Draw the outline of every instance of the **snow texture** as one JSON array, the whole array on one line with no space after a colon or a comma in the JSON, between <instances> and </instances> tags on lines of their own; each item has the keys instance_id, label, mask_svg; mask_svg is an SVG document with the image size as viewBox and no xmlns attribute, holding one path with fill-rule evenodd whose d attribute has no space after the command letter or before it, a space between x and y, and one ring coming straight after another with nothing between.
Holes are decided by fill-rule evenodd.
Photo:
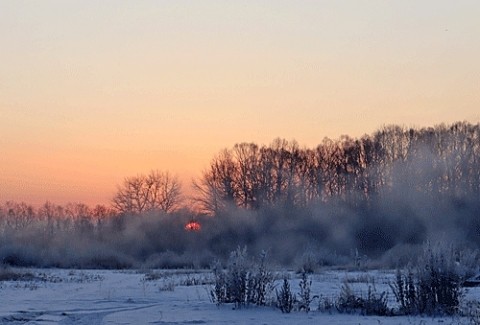
<instances>
[{"instance_id":1,"label":"snow texture","mask_svg":"<svg viewBox=\"0 0 480 325\"><path fill-rule=\"evenodd\" d=\"M330 314L317 311L318 302L313 301L311 313L295 312L284 314L274 307L252 307L235 310L231 304L217 306L211 302L210 293L212 284L203 284L211 279L211 274L207 271L162 270L146 271L133 271L30 269L19 269L10 271L30 274L20 280L0 282L0 324L83 324L87 325L108 324L271 324L279 325L296 324L381 324L386 325L409 324L469 324L469 317L385 317L342 314L335 312ZM395 272L389 271L350 272L342 271L324 271L311 276L312 280L312 294L333 299L337 297L344 279L348 278L353 287L366 290L365 280L374 280L377 291L389 291L388 284L393 278ZM479 300L480 288L469 288L465 300ZM297 274L290 273L292 291L299 291L299 279ZM389 303L395 304L393 295L389 292Z\"/></svg>"}]
</instances>

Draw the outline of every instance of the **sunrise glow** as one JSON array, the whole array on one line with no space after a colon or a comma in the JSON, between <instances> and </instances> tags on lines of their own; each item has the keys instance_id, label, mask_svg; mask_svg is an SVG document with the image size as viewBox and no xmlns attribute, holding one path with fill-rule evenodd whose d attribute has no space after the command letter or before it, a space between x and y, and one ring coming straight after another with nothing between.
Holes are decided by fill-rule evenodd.
<instances>
[{"instance_id":1,"label":"sunrise glow","mask_svg":"<svg viewBox=\"0 0 480 325\"><path fill-rule=\"evenodd\" d=\"M480 84L480 2L476 1L289 1L236 2L213 1L1 1L0 6L0 146L0 201L15 200L39 205L48 200L62 204L66 202L109 203L117 186L126 177L159 169L178 175L186 193L191 192L191 180L196 178L220 150L240 142L270 143L276 137L297 140L301 146L315 147L325 137L337 138L343 134L359 136L391 123L409 126L425 126L458 121L479 122Z\"/></svg>"}]
</instances>

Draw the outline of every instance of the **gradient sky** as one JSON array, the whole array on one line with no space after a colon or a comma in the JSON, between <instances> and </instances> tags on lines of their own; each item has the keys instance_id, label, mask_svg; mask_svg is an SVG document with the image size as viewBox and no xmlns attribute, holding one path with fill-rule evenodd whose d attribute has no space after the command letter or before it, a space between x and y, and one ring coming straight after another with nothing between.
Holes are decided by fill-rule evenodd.
<instances>
[{"instance_id":1,"label":"gradient sky","mask_svg":"<svg viewBox=\"0 0 480 325\"><path fill-rule=\"evenodd\" d=\"M68 202L108 203L122 178L155 169L166 170L179 175L188 190L190 178L198 176L217 152L238 142L269 143L276 137L295 139L302 145L313 147L325 137L337 138L342 134L359 136L391 123L409 126L425 126L462 120L480 122L480 0L427 0L235 1L197 1L44 0L40 1L0 0L0 202L15 200L38 204L48 200L61 204Z\"/></svg>"}]
</instances>

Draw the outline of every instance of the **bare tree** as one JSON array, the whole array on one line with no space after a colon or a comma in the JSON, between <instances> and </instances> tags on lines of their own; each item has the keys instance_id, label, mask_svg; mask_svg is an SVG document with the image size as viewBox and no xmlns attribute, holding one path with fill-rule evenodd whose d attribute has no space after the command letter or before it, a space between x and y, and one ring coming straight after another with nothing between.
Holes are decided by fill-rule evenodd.
<instances>
[{"instance_id":1,"label":"bare tree","mask_svg":"<svg viewBox=\"0 0 480 325\"><path fill-rule=\"evenodd\" d=\"M178 208L182 200L181 191L181 185L176 176L172 176L167 172L162 172L155 170L146 175L139 175L132 177L127 177L122 184L117 187L117 192L112 201L112 207L121 213L139 213L157 210L163 211L167 213L173 211Z\"/></svg>"},{"instance_id":2,"label":"bare tree","mask_svg":"<svg viewBox=\"0 0 480 325\"><path fill-rule=\"evenodd\" d=\"M47 237L51 238L55 232L60 230L61 226L61 220L64 219L65 212L63 207L55 204L49 201L47 201L39 208L38 212L38 216L39 220L45 221L45 226L44 230Z\"/></svg>"},{"instance_id":3,"label":"bare tree","mask_svg":"<svg viewBox=\"0 0 480 325\"><path fill-rule=\"evenodd\" d=\"M92 211L89 206L83 203L68 203L65 208L65 227L74 230L79 231L83 234L93 234L94 227L92 215Z\"/></svg>"},{"instance_id":4,"label":"bare tree","mask_svg":"<svg viewBox=\"0 0 480 325\"><path fill-rule=\"evenodd\" d=\"M32 206L24 202L7 201L2 209L3 211L0 213L3 223L10 229L18 230L23 229L30 225L36 218L35 210Z\"/></svg>"},{"instance_id":5,"label":"bare tree","mask_svg":"<svg viewBox=\"0 0 480 325\"><path fill-rule=\"evenodd\" d=\"M216 157L212 161L208 170L204 171L202 176L198 181L194 179L192 185L196 193L196 194L193 198L194 203L198 205L200 212L211 215L215 215L224 210L230 205L234 205L235 195L235 185L234 178L236 171L236 166L231 154L228 150L225 149Z\"/></svg>"},{"instance_id":6,"label":"bare tree","mask_svg":"<svg viewBox=\"0 0 480 325\"><path fill-rule=\"evenodd\" d=\"M330 199L341 200L365 199L369 200L377 195L389 193L399 187L412 189L434 196L439 194L459 196L466 196L480 193L480 124L474 125L464 122L459 122L448 126L442 125L426 128L416 129L393 125L384 127L370 135L365 135L359 139L343 136L337 140L325 139L313 150L299 148L295 141L289 142L283 139L276 139L268 146L259 146L253 143L241 143L223 151L211 163L200 179L193 184L197 195L196 201L205 212L215 214L229 204L248 209L256 209L270 205L281 204L300 207L316 201L326 202Z\"/></svg>"}]
</instances>

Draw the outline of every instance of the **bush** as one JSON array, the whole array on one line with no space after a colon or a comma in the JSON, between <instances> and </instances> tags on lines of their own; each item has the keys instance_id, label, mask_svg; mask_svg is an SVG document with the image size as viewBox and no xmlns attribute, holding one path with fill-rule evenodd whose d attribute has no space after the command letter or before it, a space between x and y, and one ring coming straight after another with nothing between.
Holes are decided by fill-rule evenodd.
<instances>
[{"instance_id":1,"label":"bush","mask_svg":"<svg viewBox=\"0 0 480 325\"><path fill-rule=\"evenodd\" d=\"M227 286L226 275L222 268L222 266L217 260L212 268L214 279L214 286L210 293L211 293L212 301L219 305L225 303L230 302L227 293Z\"/></svg>"},{"instance_id":2,"label":"bush","mask_svg":"<svg viewBox=\"0 0 480 325\"><path fill-rule=\"evenodd\" d=\"M248 287L248 302L254 304L258 306L263 306L267 304L267 298L269 294L273 289L273 284L274 278L272 272L268 269L267 264L267 256L266 252L262 252L259 260L254 267L256 267L256 271L254 268L254 273L250 274L249 278Z\"/></svg>"},{"instance_id":3,"label":"bush","mask_svg":"<svg viewBox=\"0 0 480 325\"><path fill-rule=\"evenodd\" d=\"M246 247L242 249L238 248L231 253L226 270L224 270L218 261L213 267L214 281L214 286L211 292L212 300L218 304L229 303L234 303L237 308L250 304L262 306L267 304L267 298L269 294L273 289L273 274L268 270L267 263L267 255L264 251L260 257L259 261L252 261L248 259Z\"/></svg>"},{"instance_id":4,"label":"bush","mask_svg":"<svg viewBox=\"0 0 480 325\"><path fill-rule=\"evenodd\" d=\"M345 281L342 286L341 291L336 303L337 310L341 313L353 313L360 312L362 308L361 298L354 293L350 285Z\"/></svg>"},{"instance_id":5,"label":"bush","mask_svg":"<svg viewBox=\"0 0 480 325\"><path fill-rule=\"evenodd\" d=\"M417 287L414 281L414 277L413 273L411 269L409 269L407 275L402 274L400 270L397 270L395 283L390 285L396 299L400 306L400 313L407 315L414 315L419 313L419 308L417 298Z\"/></svg>"},{"instance_id":6,"label":"bush","mask_svg":"<svg viewBox=\"0 0 480 325\"><path fill-rule=\"evenodd\" d=\"M460 298L462 294L461 287L461 279L460 275L456 273L450 262L446 260L444 255L435 255L431 251L423 268L419 268L418 276L417 293L419 310L429 315L443 314L452 315L457 313L460 303Z\"/></svg>"},{"instance_id":7,"label":"bush","mask_svg":"<svg viewBox=\"0 0 480 325\"><path fill-rule=\"evenodd\" d=\"M318 311L319 311L323 313L327 313L332 314L336 309L336 305L334 299L332 299L329 297L325 297L322 295L320 295L319 300L318 307Z\"/></svg>"},{"instance_id":8,"label":"bush","mask_svg":"<svg viewBox=\"0 0 480 325\"><path fill-rule=\"evenodd\" d=\"M306 270L302 270L301 277L301 279L299 283L300 289L299 298L298 305L299 303L298 309L300 310L304 310L308 313L310 310L310 305L312 301L311 292L311 287L312 281L308 277Z\"/></svg>"},{"instance_id":9,"label":"bush","mask_svg":"<svg viewBox=\"0 0 480 325\"><path fill-rule=\"evenodd\" d=\"M386 292L382 292L382 293L378 295L374 287L369 286L368 288L367 297L364 301L365 313L367 315L373 315L384 316L391 315L391 311L388 307L388 297Z\"/></svg>"},{"instance_id":10,"label":"bush","mask_svg":"<svg viewBox=\"0 0 480 325\"><path fill-rule=\"evenodd\" d=\"M241 307L247 303L247 294L249 275L249 268L247 259L246 246L243 250L239 248L231 253L228 266L227 273L226 283L227 287L227 296L230 302L234 303L236 307Z\"/></svg>"},{"instance_id":11,"label":"bush","mask_svg":"<svg viewBox=\"0 0 480 325\"><path fill-rule=\"evenodd\" d=\"M423 256L415 270L409 269L406 275L398 269L395 282L391 287L393 292L400 307L400 313L407 315L427 314L432 316L437 315L453 315L458 313L463 293L461 286L468 273L458 258L458 254L451 248L447 250L435 250L429 245L425 250Z\"/></svg>"},{"instance_id":12,"label":"bush","mask_svg":"<svg viewBox=\"0 0 480 325\"><path fill-rule=\"evenodd\" d=\"M294 302L296 299L295 295L291 291L289 282L287 278L288 277L284 277L283 282L283 284L280 290L281 291L276 291L277 302L277 306L282 312L283 313L289 313L293 310Z\"/></svg>"},{"instance_id":13,"label":"bush","mask_svg":"<svg viewBox=\"0 0 480 325\"><path fill-rule=\"evenodd\" d=\"M381 294L377 294L374 286L370 285L368 287L367 297L363 297L363 294L356 294L347 282L344 282L342 287L341 292L336 304L337 310L341 313L358 313L362 315L367 315L386 316L391 314L391 310L388 308L387 299L387 292L382 292Z\"/></svg>"}]
</instances>

